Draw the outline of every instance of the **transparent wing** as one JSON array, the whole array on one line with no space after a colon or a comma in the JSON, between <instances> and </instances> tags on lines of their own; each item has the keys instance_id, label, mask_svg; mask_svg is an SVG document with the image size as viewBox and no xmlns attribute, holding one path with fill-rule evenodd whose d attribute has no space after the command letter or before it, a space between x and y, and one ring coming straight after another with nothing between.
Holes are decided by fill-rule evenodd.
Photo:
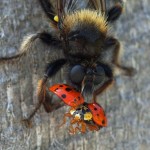
<instances>
[{"instance_id":1,"label":"transparent wing","mask_svg":"<svg viewBox=\"0 0 150 150\"><path fill-rule=\"evenodd\" d=\"M106 0L91 0L91 4L93 4L95 9L103 13L107 12L106 11Z\"/></svg>"},{"instance_id":2,"label":"transparent wing","mask_svg":"<svg viewBox=\"0 0 150 150\"><path fill-rule=\"evenodd\" d=\"M103 12L101 13L105 13L106 9L106 0L57 0L57 9L59 17L61 16L65 16L68 12L69 13L73 12L77 10L84 9L88 8L97 10Z\"/></svg>"},{"instance_id":3,"label":"transparent wing","mask_svg":"<svg viewBox=\"0 0 150 150\"><path fill-rule=\"evenodd\" d=\"M66 13L64 14L75 11L76 10L87 8L88 4L89 4L89 0L81 0L83 1L79 0L57 0L57 6L58 6L57 10L61 13Z\"/></svg>"}]
</instances>

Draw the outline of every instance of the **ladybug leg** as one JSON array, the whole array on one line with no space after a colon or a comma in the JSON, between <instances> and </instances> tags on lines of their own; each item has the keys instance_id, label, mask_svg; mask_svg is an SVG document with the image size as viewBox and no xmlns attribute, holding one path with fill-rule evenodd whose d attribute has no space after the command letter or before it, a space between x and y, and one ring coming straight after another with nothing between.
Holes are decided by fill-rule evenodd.
<instances>
[{"instance_id":1,"label":"ladybug leg","mask_svg":"<svg viewBox=\"0 0 150 150\"><path fill-rule=\"evenodd\" d=\"M73 119L69 129L70 134L76 134L78 132L85 133L86 132L86 128L87 124L83 121L78 121ZM77 127L74 128L73 125L74 124L77 123L79 127L80 123L81 124L81 128Z\"/></svg>"},{"instance_id":2,"label":"ladybug leg","mask_svg":"<svg viewBox=\"0 0 150 150\"><path fill-rule=\"evenodd\" d=\"M81 132L81 129L79 127L75 127L75 128L71 125L69 128L69 133L72 134L76 134L77 132Z\"/></svg>"},{"instance_id":3,"label":"ladybug leg","mask_svg":"<svg viewBox=\"0 0 150 150\"><path fill-rule=\"evenodd\" d=\"M86 124L83 120L81 123L81 133L85 133L86 131Z\"/></svg>"},{"instance_id":4,"label":"ladybug leg","mask_svg":"<svg viewBox=\"0 0 150 150\"><path fill-rule=\"evenodd\" d=\"M38 85L38 89L37 87L38 91L37 93L38 99L38 103L34 110L27 119L23 119L22 121L24 122L27 127L31 127L32 126L31 124L31 120L37 111L38 111L42 104L43 104L44 108L45 108L46 112L52 112L52 111L57 109L63 106L63 104L61 103L57 104L59 103L52 104L51 101L52 98L50 97L49 96L47 92L46 91L46 84L48 80L48 78L49 78L55 75L61 68L66 62L66 59L62 59L64 58L60 59L54 61L49 64L48 65L46 69L45 74L43 78L44 79L39 80Z\"/></svg>"},{"instance_id":5,"label":"ladybug leg","mask_svg":"<svg viewBox=\"0 0 150 150\"><path fill-rule=\"evenodd\" d=\"M71 124L69 128L69 133L72 134L76 134L77 132L81 132L81 129L78 127L76 126L74 129L73 124L76 124L76 122L79 127L79 123L80 125L81 123L82 122L75 119L73 119L72 121L71 119Z\"/></svg>"},{"instance_id":6,"label":"ladybug leg","mask_svg":"<svg viewBox=\"0 0 150 150\"><path fill-rule=\"evenodd\" d=\"M66 123L66 119L67 117L71 118L73 116L69 113L65 113L63 118L63 122L58 126L58 128L65 124Z\"/></svg>"},{"instance_id":7,"label":"ladybug leg","mask_svg":"<svg viewBox=\"0 0 150 150\"><path fill-rule=\"evenodd\" d=\"M74 119L73 118L70 122L70 124L75 124L79 122L78 120Z\"/></svg>"},{"instance_id":8,"label":"ladybug leg","mask_svg":"<svg viewBox=\"0 0 150 150\"><path fill-rule=\"evenodd\" d=\"M71 134L75 134L75 130L73 126L71 124L69 128L69 133Z\"/></svg>"},{"instance_id":9,"label":"ladybug leg","mask_svg":"<svg viewBox=\"0 0 150 150\"><path fill-rule=\"evenodd\" d=\"M96 100L97 96L106 90L113 85L114 81L113 79L109 79L109 80L105 82L102 86L95 91L94 90L93 97L93 102L96 103Z\"/></svg>"},{"instance_id":10,"label":"ladybug leg","mask_svg":"<svg viewBox=\"0 0 150 150\"><path fill-rule=\"evenodd\" d=\"M66 123L66 119L67 117L72 118L73 117L70 112L72 109L71 107L69 111L69 112L64 114L63 121L63 123L57 127L60 127L64 124ZM74 122L74 120L73 118L70 122L70 124L74 124L71 122ZM75 107L74 106L74 108L75 108Z\"/></svg>"},{"instance_id":11,"label":"ladybug leg","mask_svg":"<svg viewBox=\"0 0 150 150\"><path fill-rule=\"evenodd\" d=\"M80 121L74 118L70 121L69 133L72 134L76 134L79 130L80 132L80 128L79 127L75 127L74 129L73 124L77 124L76 123L78 124Z\"/></svg>"},{"instance_id":12,"label":"ladybug leg","mask_svg":"<svg viewBox=\"0 0 150 150\"><path fill-rule=\"evenodd\" d=\"M96 125L87 124L87 128L88 127L90 131L95 131L93 130L97 131L101 128L100 127Z\"/></svg>"},{"instance_id":13,"label":"ladybug leg","mask_svg":"<svg viewBox=\"0 0 150 150\"><path fill-rule=\"evenodd\" d=\"M82 122L81 126L82 124L81 131L83 133L87 132L86 131L86 123Z\"/></svg>"},{"instance_id":14,"label":"ladybug leg","mask_svg":"<svg viewBox=\"0 0 150 150\"><path fill-rule=\"evenodd\" d=\"M78 127L73 128L73 126L70 126L69 133L72 134L77 134L77 132L81 132L81 129Z\"/></svg>"}]
</instances>

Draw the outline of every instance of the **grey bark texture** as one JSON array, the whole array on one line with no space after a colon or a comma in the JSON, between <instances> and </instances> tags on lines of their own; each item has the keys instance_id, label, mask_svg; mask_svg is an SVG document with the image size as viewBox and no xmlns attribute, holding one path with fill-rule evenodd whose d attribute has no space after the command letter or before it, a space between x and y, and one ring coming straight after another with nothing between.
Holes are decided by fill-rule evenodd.
<instances>
[{"instance_id":1,"label":"grey bark texture","mask_svg":"<svg viewBox=\"0 0 150 150\"><path fill-rule=\"evenodd\" d=\"M34 47L35 50L29 55L25 56L21 61L10 63L1 63L0 66L0 150L91 150L148 150L150 147L150 76L149 78L150 70L150 0L145 0L140 1L132 0L126 2L125 11L118 22L113 26L115 36L119 38L123 45L124 49L124 54L122 58L122 62L129 66L135 67L138 73L133 77L119 76L115 78L116 84L109 90L104 93L100 98L99 103L105 108L108 119L108 127L98 132L91 132L84 134L70 135L67 130L67 124L58 129L57 127L62 121L63 114L69 109L64 107L49 114L46 113L42 107L35 116L33 120L33 128L29 129L25 128L21 123L20 120L30 114L34 108L37 102L36 91L37 81L42 77L45 64L53 57L58 57L52 47L48 52L46 46L41 52L40 50L42 46ZM5 56L11 56L16 54L24 36L38 31L47 27L46 20L42 15L42 12L40 7L36 0L0 0L0 57ZM63 69L50 83L63 82Z\"/></svg>"}]
</instances>

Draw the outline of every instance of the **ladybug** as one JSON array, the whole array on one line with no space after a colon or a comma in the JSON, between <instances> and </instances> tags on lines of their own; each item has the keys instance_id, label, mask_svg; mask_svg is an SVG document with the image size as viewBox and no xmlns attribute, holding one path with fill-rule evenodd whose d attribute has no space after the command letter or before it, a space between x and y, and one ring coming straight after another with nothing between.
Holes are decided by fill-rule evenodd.
<instances>
[{"instance_id":1,"label":"ladybug","mask_svg":"<svg viewBox=\"0 0 150 150\"><path fill-rule=\"evenodd\" d=\"M82 133L85 133L87 129L91 131L98 131L100 128L108 126L107 125L107 118L105 114L104 109L97 103L85 103L82 94L75 89L65 84L56 84L49 88L49 90L55 94L69 106L71 106L69 112L65 113L63 119L63 123L59 126L61 126L66 123L66 121L67 117L71 119L70 122L69 132L72 134L76 134L78 131Z\"/></svg>"},{"instance_id":2,"label":"ladybug","mask_svg":"<svg viewBox=\"0 0 150 150\"><path fill-rule=\"evenodd\" d=\"M48 89L55 94L67 104L68 106L75 107L84 103L84 99L80 92L79 92L75 89L68 85L64 84L56 84L52 86Z\"/></svg>"}]
</instances>

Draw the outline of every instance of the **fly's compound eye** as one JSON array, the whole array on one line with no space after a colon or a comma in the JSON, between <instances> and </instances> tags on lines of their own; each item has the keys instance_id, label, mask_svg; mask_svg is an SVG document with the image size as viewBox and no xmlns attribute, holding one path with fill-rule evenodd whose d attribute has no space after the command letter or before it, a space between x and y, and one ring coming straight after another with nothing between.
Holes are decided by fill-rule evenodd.
<instances>
[{"instance_id":1,"label":"fly's compound eye","mask_svg":"<svg viewBox=\"0 0 150 150\"><path fill-rule=\"evenodd\" d=\"M70 76L72 82L77 83L81 83L85 75L85 68L84 67L80 65L77 65L75 66L71 69Z\"/></svg>"},{"instance_id":2,"label":"fly's compound eye","mask_svg":"<svg viewBox=\"0 0 150 150\"><path fill-rule=\"evenodd\" d=\"M94 84L96 84L96 85L104 82L105 78L105 72L103 68L104 67L98 66L96 67L94 72L95 76Z\"/></svg>"}]
</instances>

